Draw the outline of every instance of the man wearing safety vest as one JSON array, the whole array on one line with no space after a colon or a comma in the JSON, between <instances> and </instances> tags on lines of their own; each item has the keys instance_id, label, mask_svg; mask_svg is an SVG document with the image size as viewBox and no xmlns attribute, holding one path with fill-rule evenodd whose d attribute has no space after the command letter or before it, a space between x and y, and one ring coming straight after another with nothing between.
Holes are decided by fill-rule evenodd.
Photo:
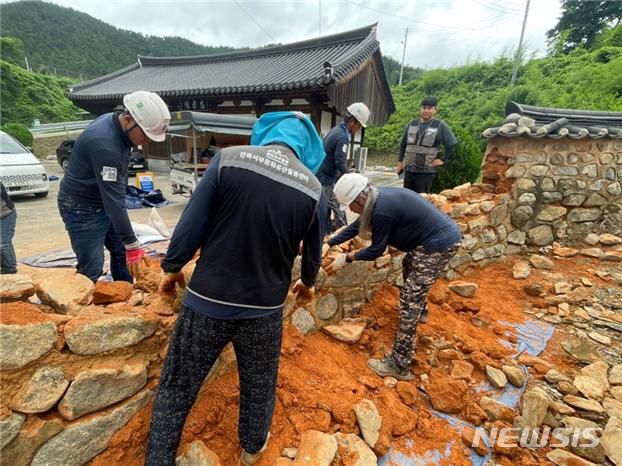
<instances>
[{"instance_id":1,"label":"man wearing safety vest","mask_svg":"<svg viewBox=\"0 0 622 466\"><path fill-rule=\"evenodd\" d=\"M437 97L429 96L422 100L420 109L421 113L420 118L412 120L406 127L401 141L399 159L396 172L399 176L404 171L404 187L419 193L429 193L432 185L437 168L443 165L454 156L457 141L449 126L442 120L433 117L437 110ZM444 153L440 152L440 145L444 145Z\"/></svg>"}]
</instances>

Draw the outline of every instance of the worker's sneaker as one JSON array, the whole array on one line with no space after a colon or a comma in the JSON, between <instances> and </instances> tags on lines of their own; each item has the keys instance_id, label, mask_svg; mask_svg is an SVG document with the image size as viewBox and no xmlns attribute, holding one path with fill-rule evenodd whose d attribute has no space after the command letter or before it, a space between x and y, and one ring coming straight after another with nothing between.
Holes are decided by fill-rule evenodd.
<instances>
[{"instance_id":1,"label":"worker's sneaker","mask_svg":"<svg viewBox=\"0 0 622 466\"><path fill-rule=\"evenodd\" d=\"M386 357L382 359L369 359L367 363L368 366L373 372L382 377L393 377L399 380L408 381L413 379L413 375L408 368L404 369L400 369L391 357Z\"/></svg>"},{"instance_id":2,"label":"worker's sneaker","mask_svg":"<svg viewBox=\"0 0 622 466\"><path fill-rule=\"evenodd\" d=\"M243 449L241 455L241 461L244 466L250 466L254 465L259 461L267 446L270 436L269 432L266 440L262 448L258 452L254 453L250 453Z\"/></svg>"}]
</instances>

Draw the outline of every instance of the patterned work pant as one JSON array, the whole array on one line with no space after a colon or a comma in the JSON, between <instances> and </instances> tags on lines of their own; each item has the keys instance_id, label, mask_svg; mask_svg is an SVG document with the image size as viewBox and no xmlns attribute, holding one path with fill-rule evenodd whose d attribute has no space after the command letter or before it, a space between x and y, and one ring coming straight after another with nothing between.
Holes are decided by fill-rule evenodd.
<instances>
[{"instance_id":1,"label":"patterned work pant","mask_svg":"<svg viewBox=\"0 0 622 466\"><path fill-rule=\"evenodd\" d=\"M416 329L420 316L427 310L426 297L433 284L443 273L447 264L460 248L460 242L442 251L430 251L420 246L407 253L402 261L404 284L400 293L399 303L400 315L400 324L393 347L391 356L401 369L410 368L413 360L416 346Z\"/></svg>"},{"instance_id":2,"label":"patterned work pant","mask_svg":"<svg viewBox=\"0 0 622 466\"><path fill-rule=\"evenodd\" d=\"M154 405L145 462L149 466L174 466L178 446L186 418L196 399L200 388L210 369L227 343L232 342L236 354L240 384L240 404L238 432L241 446L250 453L258 452L265 443L271 424L274 410L278 368L282 336L282 316L280 312L261 318L226 320L213 319L182 306L170 343L161 376Z\"/></svg>"},{"instance_id":3,"label":"patterned work pant","mask_svg":"<svg viewBox=\"0 0 622 466\"><path fill-rule=\"evenodd\" d=\"M331 234L347 224L346 214L345 211L340 210L339 205L334 193L334 185L323 185L323 189L327 198L329 209L328 208L327 234ZM333 217L331 220L331 212Z\"/></svg>"}]
</instances>

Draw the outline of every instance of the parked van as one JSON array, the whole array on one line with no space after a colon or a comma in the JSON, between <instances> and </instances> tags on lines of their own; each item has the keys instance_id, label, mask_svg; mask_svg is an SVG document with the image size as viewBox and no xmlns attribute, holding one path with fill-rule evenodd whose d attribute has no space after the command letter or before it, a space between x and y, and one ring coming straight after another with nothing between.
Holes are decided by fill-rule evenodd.
<instances>
[{"instance_id":1,"label":"parked van","mask_svg":"<svg viewBox=\"0 0 622 466\"><path fill-rule=\"evenodd\" d=\"M44 197L48 195L49 189L49 182L48 177L43 166L37 158L26 148L13 138L0 130L0 178L10 196L24 194L33 194L38 197Z\"/></svg>"}]
</instances>

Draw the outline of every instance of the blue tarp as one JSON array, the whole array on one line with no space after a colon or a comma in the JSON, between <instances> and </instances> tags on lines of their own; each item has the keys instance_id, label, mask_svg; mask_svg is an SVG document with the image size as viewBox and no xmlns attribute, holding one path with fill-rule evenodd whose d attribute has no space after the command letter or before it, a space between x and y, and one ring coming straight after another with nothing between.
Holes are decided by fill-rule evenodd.
<instances>
[{"instance_id":1,"label":"blue tarp","mask_svg":"<svg viewBox=\"0 0 622 466\"><path fill-rule=\"evenodd\" d=\"M532 320L527 320L521 324L505 322L500 322L501 324L514 329L517 342L513 344L506 340L500 340L506 347L514 349L514 358L523 352L534 356L538 355L544 350L554 331L554 326L544 322ZM452 441L446 444L443 451L439 449L427 451L423 455L413 454L406 454L391 448L387 454L378 461L379 466L397 465L404 466L430 466L435 465L445 458L449 458L454 442ZM502 391L485 382L473 388L477 391L490 391L492 398L512 408L516 408L525 387L517 388L508 383ZM476 429L478 428L453 416L430 409L432 414L447 421L448 425L461 434L466 426ZM474 466L484 466L491 456L490 452L485 456L478 455L475 451L471 450L470 460ZM409 439L406 444L409 450L415 440ZM481 435L488 447L487 436ZM526 374L528 369L519 365Z\"/></svg>"}]
</instances>

